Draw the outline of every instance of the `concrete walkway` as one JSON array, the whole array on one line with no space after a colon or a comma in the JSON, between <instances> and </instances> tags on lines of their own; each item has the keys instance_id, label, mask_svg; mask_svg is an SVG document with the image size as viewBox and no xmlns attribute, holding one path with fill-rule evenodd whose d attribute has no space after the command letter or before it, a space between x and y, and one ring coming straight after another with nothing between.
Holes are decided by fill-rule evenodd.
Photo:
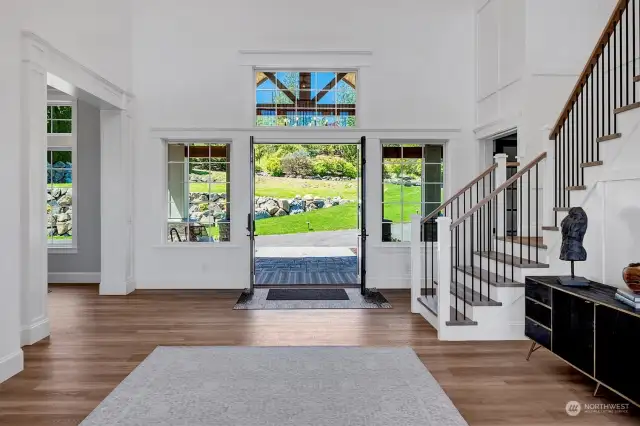
<instances>
[{"instance_id":1,"label":"concrete walkway","mask_svg":"<svg viewBox=\"0 0 640 426\"><path fill-rule=\"evenodd\" d=\"M278 235L256 236L256 247L349 247L357 247L359 230L328 231Z\"/></svg>"}]
</instances>

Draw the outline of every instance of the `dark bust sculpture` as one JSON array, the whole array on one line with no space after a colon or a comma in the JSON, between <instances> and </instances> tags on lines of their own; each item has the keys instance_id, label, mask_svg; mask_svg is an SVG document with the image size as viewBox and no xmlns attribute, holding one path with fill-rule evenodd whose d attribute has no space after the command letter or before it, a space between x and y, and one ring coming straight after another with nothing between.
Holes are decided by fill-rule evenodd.
<instances>
[{"instance_id":1,"label":"dark bust sculpture","mask_svg":"<svg viewBox=\"0 0 640 426\"><path fill-rule=\"evenodd\" d=\"M561 221L562 233L562 242L560 254L560 260L571 261L571 277L560 277L558 280L561 284L571 286L584 286L589 284L588 280L582 277L575 277L574 272L574 261L585 261L587 258L587 253L583 245L583 241L588 225L588 219L585 211L580 207L574 207L569 210L567 217Z\"/></svg>"}]
</instances>

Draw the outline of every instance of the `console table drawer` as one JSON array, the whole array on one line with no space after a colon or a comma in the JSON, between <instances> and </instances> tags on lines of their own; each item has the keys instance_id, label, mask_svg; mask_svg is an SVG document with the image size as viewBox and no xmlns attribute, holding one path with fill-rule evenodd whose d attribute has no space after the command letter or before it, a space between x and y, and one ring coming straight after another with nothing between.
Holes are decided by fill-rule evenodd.
<instances>
[{"instance_id":1,"label":"console table drawer","mask_svg":"<svg viewBox=\"0 0 640 426\"><path fill-rule=\"evenodd\" d=\"M538 284L527 279L525 283L525 296L541 303L550 307L551 307L551 290L548 286L544 285Z\"/></svg>"},{"instance_id":2,"label":"console table drawer","mask_svg":"<svg viewBox=\"0 0 640 426\"><path fill-rule=\"evenodd\" d=\"M529 299L525 299L525 316L532 319L548 328L551 328L551 309L539 303L533 301Z\"/></svg>"},{"instance_id":3,"label":"console table drawer","mask_svg":"<svg viewBox=\"0 0 640 426\"><path fill-rule=\"evenodd\" d=\"M551 349L551 331L545 328L533 321L528 318L525 318L525 334L526 336L542 346L546 347L547 349Z\"/></svg>"}]
</instances>

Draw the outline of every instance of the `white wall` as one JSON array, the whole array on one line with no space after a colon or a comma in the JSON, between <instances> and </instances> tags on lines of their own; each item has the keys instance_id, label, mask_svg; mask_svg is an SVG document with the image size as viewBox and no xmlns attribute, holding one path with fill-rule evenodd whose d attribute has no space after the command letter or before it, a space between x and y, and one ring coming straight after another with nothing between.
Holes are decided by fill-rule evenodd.
<instances>
[{"instance_id":1,"label":"white wall","mask_svg":"<svg viewBox=\"0 0 640 426\"><path fill-rule=\"evenodd\" d=\"M131 0L59 0L55 1L45 0L18 0L24 11L25 19L21 29L33 32L47 41L61 51L113 83L127 90L131 88Z\"/></svg>"},{"instance_id":2,"label":"white wall","mask_svg":"<svg viewBox=\"0 0 640 426\"><path fill-rule=\"evenodd\" d=\"M0 382L22 370L23 358L20 346L20 292L21 272L20 268L21 252L19 246L21 239L20 223L22 215L16 213L21 204L20 185L14 184L5 184L3 191L3 204L5 208L0 209L0 223L12 223L3 230L4 238L15 243L3 245L0 249L0 271L2 275L2 285L0 285ZM1 153L0 158L0 181L7 183L15 182L20 173L20 147L18 143L20 136L20 36L19 31L22 18L22 10L13 3L3 5L0 15L0 94L0 126L3 130L3 136L0 140Z\"/></svg>"},{"instance_id":3,"label":"white wall","mask_svg":"<svg viewBox=\"0 0 640 426\"><path fill-rule=\"evenodd\" d=\"M160 234L166 210L164 150L160 139L167 133L149 131L155 128L251 128L253 124L254 80L252 66L312 67L345 67L360 66L358 88L358 123L364 129L423 129L415 134L394 133L394 137L453 140L447 150L456 163L447 166L451 176L448 183L451 193L477 174L476 149L472 139L475 85L473 75L473 2L469 0L453 2L408 0L395 3L359 0L349 2L330 0L314 13L290 0L279 0L266 4L253 0L243 0L221 4L203 0L187 0L178 4L168 0L139 0L133 4L133 87L137 100L137 120L135 166L136 279L138 288L191 286L203 288L230 287L242 288L247 285L248 249L244 228L249 207L247 157L249 132L225 132L232 141L232 187L233 195L231 244L225 248L165 247ZM380 241L380 211L380 139L390 135L363 130L369 137L369 216L370 239L369 278L376 287L409 286L409 247L383 248ZM318 135L318 131L303 131L293 134ZM341 53L327 53L327 49L344 49ZM354 132L347 135L356 140L362 133ZM252 54L241 54L239 50L255 50ZM279 51L264 55L264 49Z\"/></svg>"},{"instance_id":4,"label":"white wall","mask_svg":"<svg viewBox=\"0 0 640 426\"><path fill-rule=\"evenodd\" d=\"M77 244L77 254L61 253L49 254L49 282L78 282L82 283L91 282L100 283L100 277L100 175L100 110L83 101L77 101L77 154L75 159L77 174L74 178L73 188L77 203L73 206L74 216L74 238Z\"/></svg>"}]
</instances>

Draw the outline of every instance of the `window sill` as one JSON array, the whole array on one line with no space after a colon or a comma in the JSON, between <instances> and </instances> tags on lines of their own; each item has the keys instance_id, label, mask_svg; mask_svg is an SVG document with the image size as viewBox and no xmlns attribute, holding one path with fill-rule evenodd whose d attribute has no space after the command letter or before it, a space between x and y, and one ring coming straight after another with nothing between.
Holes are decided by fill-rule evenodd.
<instances>
[{"instance_id":1,"label":"window sill","mask_svg":"<svg viewBox=\"0 0 640 426\"><path fill-rule=\"evenodd\" d=\"M51 254L76 254L79 252L78 251L77 247L71 246L50 246L52 245L48 246L48 253Z\"/></svg>"}]
</instances>

